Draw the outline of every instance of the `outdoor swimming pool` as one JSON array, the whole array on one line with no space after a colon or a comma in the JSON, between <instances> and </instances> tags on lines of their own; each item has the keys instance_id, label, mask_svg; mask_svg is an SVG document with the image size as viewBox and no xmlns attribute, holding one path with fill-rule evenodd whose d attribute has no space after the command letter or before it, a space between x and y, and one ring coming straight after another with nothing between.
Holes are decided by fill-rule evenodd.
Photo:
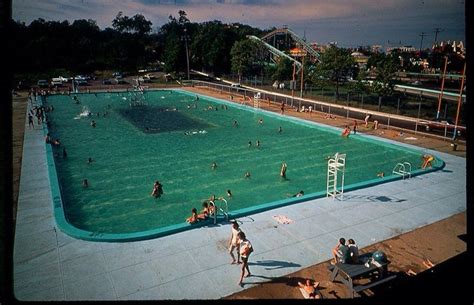
<instances>
[{"instance_id":1,"label":"outdoor swimming pool","mask_svg":"<svg viewBox=\"0 0 474 305\"><path fill-rule=\"evenodd\" d=\"M180 90L166 91L147 91L142 94L132 92L76 94L79 103L73 99L74 95L58 95L48 97L45 106L54 106L54 111L48 113L50 135L61 140L61 147L46 148L53 154L48 155L56 219L61 229L75 237L92 240L120 241L141 239L173 233L191 227L185 221L193 207L201 210L201 203L213 194L226 197L231 216L240 216L310 198L326 196L327 157L337 152L346 154L345 189L357 188L397 178L389 175L397 162L411 162L415 174L420 171L420 152L377 141L358 135L342 138L338 130L260 110L202 96L197 101L195 95ZM155 179L163 184L164 195L156 200L150 195ZM288 164L287 179L280 178L280 168L283 161ZM302 189L306 195L300 199L290 197ZM81 182L88 179L89 187L84 189ZM437 159L434 168L442 167L442 161ZM378 172L385 172L385 178L376 177ZM230 199L226 194L228 188L233 193ZM63 146L67 152L67 159L62 154ZM218 165L215 169L210 168L213 161ZM250 178L243 177L246 172L250 172ZM56 175L59 188L54 186ZM93 119L97 127L90 126ZM91 112L90 116L84 115L87 111Z\"/></svg>"}]
</instances>

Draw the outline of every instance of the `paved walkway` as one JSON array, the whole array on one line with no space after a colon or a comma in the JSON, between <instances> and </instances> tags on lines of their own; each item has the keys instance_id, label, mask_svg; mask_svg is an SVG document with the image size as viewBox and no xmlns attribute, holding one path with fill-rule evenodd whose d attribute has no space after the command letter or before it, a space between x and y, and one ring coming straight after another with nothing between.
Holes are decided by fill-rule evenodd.
<instances>
[{"instance_id":1,"label":"paved walkway","mask_svg":"<svg viewBox=\"0 0 474 305\"><path fill-rule=\"evenodd\" d=\"M222 224L200 228L152 240L128 243L112 243L90 242L73 239L56 229L52 208L52 203L42 129L29 129L25 119L25 133L14 250L14 296L22 301L101 300L218 299L274 277L282 276L329 259L331 250L340 236L355 239L361 248L435 222L466 210L466 163L464 158L425 149L418 149L438 156L447 163L443 170L407 179L346 193L343 201L323 198L261 213L238 219L255 249L250 260L250 269L254 276L245 279L243 288L237 285L241 269L236 265L229 265L230 257L227 253L227 244L230 233L230 224ZM284 215L293 220L292 224L280 224L273 219L273 215Z\"/></svg>"}]
</instances>

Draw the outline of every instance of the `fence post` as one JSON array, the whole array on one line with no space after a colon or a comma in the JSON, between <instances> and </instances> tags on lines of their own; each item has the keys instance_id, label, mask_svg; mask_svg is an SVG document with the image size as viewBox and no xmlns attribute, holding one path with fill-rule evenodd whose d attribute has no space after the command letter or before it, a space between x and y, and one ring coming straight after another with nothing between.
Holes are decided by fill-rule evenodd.
<instances>
[{"instance_id":1,"label":"fence post","mask_svg":"<svg viewBox=\"0 0 474 305\"><path fill-rule=\"evenodd\" d=\"M421 108L421 99L419 102L418 112L417 119L415 126L415 135L417 132L418 122L420 118Z\"/></svg>"},{"instance_id":2,"label":"fence post","mask_svg":"<svg viewBox=\"0 0 474 305\"><path fill-rule=\"evenodd\" d=\"M381 106L382 96L379 96L378 103L378 111L382 110L381 109Z\"/></svg>"},{"instance_id":3,"label":"fence post","mask_svg":"<svg viewBox=\"0 0 474 305\"><path fill-rule=\"evenodd\" d=\"M390 129L390 116L388 116L387 127L387 129Z\"/></svg>"}]
</instances>

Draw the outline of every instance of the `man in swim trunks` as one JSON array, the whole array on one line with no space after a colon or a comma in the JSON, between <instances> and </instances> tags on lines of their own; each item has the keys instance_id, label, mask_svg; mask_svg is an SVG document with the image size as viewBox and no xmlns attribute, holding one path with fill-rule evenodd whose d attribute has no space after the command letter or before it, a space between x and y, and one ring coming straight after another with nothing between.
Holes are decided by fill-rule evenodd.
<instances>
[{"instance_id":1,"label":"man in swim trunks","mask_svg":"<svg viewBox=\"0 0 474 305\"><path fill-rule=\"evenodd\" d=\"M232 261L231 264L235 264L236 262L233 252L235 248L237 255L237 264L241 264L240 257L240 249L238 239L238 233L241 231L237 222L238 221L233 221L232 224L231 232L231 236L229 240L229 248L228 248L230 256L232 257Z\"/></svg>"}]
</instances>

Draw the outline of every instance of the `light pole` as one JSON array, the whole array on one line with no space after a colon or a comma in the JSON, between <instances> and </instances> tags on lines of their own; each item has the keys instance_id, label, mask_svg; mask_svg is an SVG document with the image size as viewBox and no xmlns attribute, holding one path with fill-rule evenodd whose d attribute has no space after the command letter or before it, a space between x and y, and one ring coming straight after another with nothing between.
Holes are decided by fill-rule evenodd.
<instances>
[{"instance_id":1,"label":"light pole","mask_svg":"<svg viewBox=\"0 0 474 305\"><path fill-rule=\"evenodd\" d=\"M458 102L457 111L456 115L454 132L453 135L453 139L455 139L456 138L457 128L458 127L460 111L462 98L462 94L464 85L466 69L466 61L464 64L463 73L461 81L460 92L459 91Z\"/></svg>"},{"instance_id":2,"label":"light pole","mask_svg":"<svg viewBox=\"0 0 474 305\"><path fill-rule=\"evenodd\" d=\"M437 119L439 118L441 105L443 93L444 87L445 78L448 61L448 57L446 56L445 55L445 60L444 67L443 71L441 89L438 98L438 105L436 117Z\"/></svg>"},{"instance_id":3,"label":"light pole","mask_svg":"<svg viewBox=\"0 0 474 305\"><path fill-rule=\"evenodd\" d=\"M188 44L189 36L187 34L187 30L188 29L184 28L184 35L182 36L182 40L184 40L185 44L186 57L187 69L187 80L191 79L190 78L190 75L189 70L190 72L189 65L189 59Z\"/></svg>"}]
</instances>

